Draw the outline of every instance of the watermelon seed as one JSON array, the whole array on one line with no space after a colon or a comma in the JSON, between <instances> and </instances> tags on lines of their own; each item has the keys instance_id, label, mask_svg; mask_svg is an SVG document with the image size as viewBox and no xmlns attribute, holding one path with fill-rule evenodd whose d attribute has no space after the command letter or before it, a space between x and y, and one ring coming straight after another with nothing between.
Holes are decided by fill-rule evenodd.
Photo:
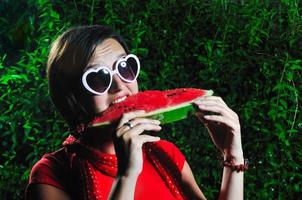
<instances>
[{"instance_id":1,"label":"watermelon seed","mask_svg":"<svg viewBox=\"0 0 302 200\"><path fill-rule=\"evenodd\" d=\"M168 97L176 95L176 93L170 93L172 94L167 94Z\"/></svg>"}]
</instances>

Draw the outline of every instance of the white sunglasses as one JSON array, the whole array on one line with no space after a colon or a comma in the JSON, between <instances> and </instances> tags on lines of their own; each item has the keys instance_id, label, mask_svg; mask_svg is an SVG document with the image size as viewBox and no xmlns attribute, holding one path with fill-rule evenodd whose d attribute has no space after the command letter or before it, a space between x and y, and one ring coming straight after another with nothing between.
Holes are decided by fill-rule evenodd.
<instances>
[{"instance_id":1,"label":"white sunglasses","mask_svg":"<svg viewBox=\"0 0 302 200\"><path fill-rule=\"evenodd\" d=\"M140 64L139 60L137 56L133 54L130 54L126 56L121 58L115 63L113 69L115 70L111 70L108 68L100 65L89 69L83 74L82 78L82 82L85 88L90 92L97 95L101 95L108 91L111 86L113 77L113 75L117 74L124 82L129 82L127 83L133 82L137 79L140 69Z\"/></svg>"}]
</instances>

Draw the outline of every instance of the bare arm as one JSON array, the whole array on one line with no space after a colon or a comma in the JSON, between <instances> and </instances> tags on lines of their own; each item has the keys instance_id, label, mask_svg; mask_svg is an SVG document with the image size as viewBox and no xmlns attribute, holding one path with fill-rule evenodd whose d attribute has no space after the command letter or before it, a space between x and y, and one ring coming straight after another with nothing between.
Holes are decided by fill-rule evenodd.
<instances>
[{"instance_id":1,"label":"bare arm","mask_svg":"<svg viewBox=\"0 0 302 200\"><path fill-rule=\"evenodd\" d=\"M239 199L243 199L243 172L230 171L232 170L228 167L224 167L221 187L219 199L230 199L234 200ZM205 200L206 200L206 198L200 189L195 180L192 172L190 167L186 161L182 171L182 180L184 188L186 192L186 193L190 195L190 199ZM243 163L243 159L241 160L240 161L238 157L238 163Z\"/></svg>"},{"instance_id":2,"label":"bare arm","mask_svg":"<svg viewBox=\"0 0 302 200\"><path fill-rule=\"evenodd\" d=\"M140 117L144 112L140 111L136 111L124 114L117 128L115 141L115 150L118 160L118 176L115 180L110 192L109 199L116 200L133 200L134 196L137 179L142 170L143 162L142 149L142 145L147 142L154 142L159 140L161 138L143 134L144 130L154 131L158 131L162 128L159 125L159 121ZM128 121L131 125L125 125Z\"/></svg>"},{"instance_id":3,"label":"bare arm","mask_svg":"<svg viewBox=\"0 0 302 200\"><path fill-rule=\"evenodd\" d=\"M212 140L216 147L220 150L223 155L225 160L230 161L236 165L244 164L243 153L241 139L241 131L239 119L238 115L232 110L228 107L221 97L214 96L204 97L194 102L202 112L197 116L206 127ZM243 172L232 171L229 167L224 167L219 199L222 200L228 199L229 200L243 200ZM212 112L216 114L203 116L204 111Z\"/></svg>"},{"instance_id":4,"label":"bare arm","mask_svg":"<svg viewBox=\"0 0 302 200\"><path fill-rule=\"evenodd\" d=\"M228 167L224 167L222 181L219 199L221 200L228 199L238 200L242 200L244 195L243 194L243 189L244 191L243 184L244 186L243 181L244 173L242 172L233 171ZM239 156L235 159L235 163L241 164L245 163L244 162L243 156ZM227 159L226 157L225 160Z\"/></svg>"},{"instance_id":5,"label":"bare arm","mask_svg":"<svg viewBox=\"0 0 302 200\"><path fill-rule=\"evenodd\" d=\"M121 199L130 200L134 199L135 188L138 176L129 174L131 175L127 175L121 176L116 178L113 184L109 199L112 200Z\"/></svg>"},{"instance_id":6,"label":"bare arm","mask_svg":"<svg viewBox=\"0 0 302 200\"><path fill-rule=\"evenodd\" d=\"M187 194L190 195L190 199L202 200L206 200L206 199L202 192L198 186L194 178L193 174L189 165L186 161L182 170L182 180L183 186Z\"/></svg>"},{"instance_id":7,"label":"bare arm","mask_svg":"<svg viewBox=\"0 0 302 200\"><path fill-rule=\"evenodd\" d=\"M31 185L28 189L26 197L26 200L52 200L56 199L57 200L71 200L71 199L67 193L53 186L44 184L33 184L35 185Z\"/></svg>"}]
</instances>

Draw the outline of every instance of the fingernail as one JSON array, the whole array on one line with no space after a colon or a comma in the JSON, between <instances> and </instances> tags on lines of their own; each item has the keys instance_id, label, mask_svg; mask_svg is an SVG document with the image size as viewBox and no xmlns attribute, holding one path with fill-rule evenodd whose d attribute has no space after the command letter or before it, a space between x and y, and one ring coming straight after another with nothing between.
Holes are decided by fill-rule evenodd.
<instances>
[{"instance_id":1,"label":"fingernail","mask_svg":"<svg viewBox=\"0 0 302 200\"><path fill-rule=\"evenodd\" d=\"M153 121L156 122L154 123L159 125L161 122L158 120Z\"/></svg>"},{"instance_id":2,"label":"fingernail","mask_svg":"<svg viewBox=\"0 0 302 200\"><path fill-rule=\"evenodd\" d=\"M205 108L207 106L203 105L199 105L200 108Z\"/></svg>"},{"instance_id":3,"label":"fingernail","mask_svg":"<svg viewBox=\"0 0 302 200\"><path fill-rule=\"evenodd\" d=\"M209 115L206 115L203 117L208 119L212 117Z\"/></svg>"}]
</instances>

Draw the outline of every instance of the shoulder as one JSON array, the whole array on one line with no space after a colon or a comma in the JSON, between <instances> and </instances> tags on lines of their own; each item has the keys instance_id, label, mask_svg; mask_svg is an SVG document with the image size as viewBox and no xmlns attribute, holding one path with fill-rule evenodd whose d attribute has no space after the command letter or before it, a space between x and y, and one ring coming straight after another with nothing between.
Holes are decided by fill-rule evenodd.
<instances>
[{"instance_id":1,"label":"shoulder","mask_svg":"<svg viewBox=\"0 0 302 200\"><path fill-rule=\"evenodd\" d=\"M179 149L174 143L164 140L159 140L161 141L156 142L158 146L160 146L162 149L168 153L177 154L181 154L183 155Z\"/></svg>"},{"instance_id":2,"label":"shoulder","mask_svg":"<svg viewBox=\"0 0 302 200\"><path fill-rule=\"evenodd\" d=\"M69 173L68 174L69 168L69 162L68 155L65 150L65 148L63 148L51 153L45 154L32 168L29 179L29 184L46 184L51 185L64 190L66 187L68 177L66 177Z\"/></svg>"},{"instance_id":3,"label":"shoulder","mask_svg":"<svg viewBox=\"0 0 302 200\"><path fill-rule=\"evenodd\" d=\"M174 143L165 140L161 140L155 143L165 151L165 152L173 161L177 166L180 171L181 171L184 165L185 161L185 157L183 153L180 150Z\"/></svg>"}]
</instances>

